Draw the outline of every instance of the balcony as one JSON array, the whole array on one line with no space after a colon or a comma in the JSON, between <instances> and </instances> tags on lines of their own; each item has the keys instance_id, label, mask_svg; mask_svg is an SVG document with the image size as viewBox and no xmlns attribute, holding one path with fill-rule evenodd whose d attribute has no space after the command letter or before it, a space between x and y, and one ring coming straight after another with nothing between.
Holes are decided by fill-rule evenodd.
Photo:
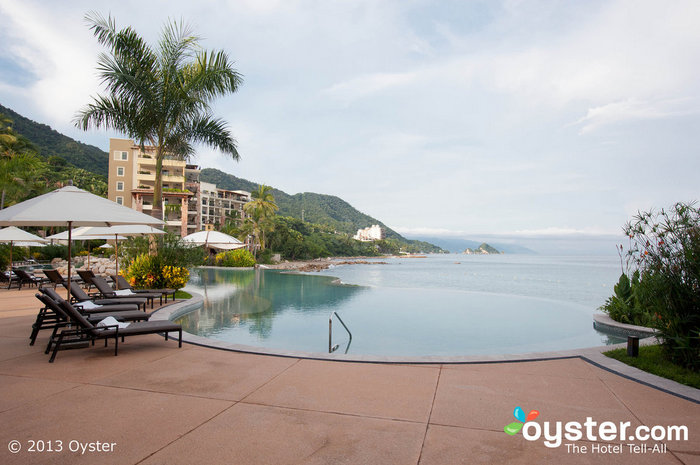
<instances>
[{"instance_id":1,"label":"balcony","mask_svg":"<svg viewBox=\"0 0 700 465\"><path fill-rule=\"evenodd\" d=\"M176 167L184 169L186 162L182 160L173 159L165 158L163 161L162 166L167 167ZM149 158L139 154L138 158L138 162L139 166L155 167L156 162L155 157Z\"/></svg>"}]
</instances>

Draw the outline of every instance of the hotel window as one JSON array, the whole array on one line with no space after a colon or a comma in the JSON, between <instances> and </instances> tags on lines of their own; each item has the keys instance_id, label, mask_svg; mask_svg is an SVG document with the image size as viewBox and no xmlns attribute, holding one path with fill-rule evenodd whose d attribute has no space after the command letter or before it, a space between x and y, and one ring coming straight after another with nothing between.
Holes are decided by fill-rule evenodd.
<instances>
[{"instance_id":1,"label":"hotel window","mask_svg":"<svg viewBox=\"0 0 700 465\"><path fill-rule=\"evenodd\" d=\"M124 151L115 151L114 154L114 159L117 160L125 161L128 160L128 152Z\"/></svg>"},{"instance_id":2,"label":"hotel window","mask_svg":"<svg viewBox=\"0 0 700 465\"><path fill-rule=\"evenodd\" d=\"M124 176L124 171L125 171L124 167L117 167L117 176L121 176L120 177Z\"/></svg>"},{"instance_id":3,"label":"hotel window","mask_svg":"<svg viewBox=\"0 0 700 465\"><path fill-rule=\"evenodd\" d=\"M120 205L123 205L123 200L125 199L121 196L117 196L116 199L116 203Z\"/></svg>"},{"instance_id":4,"label":"hotel window","mask_svg":"<svg viewBox=\"0 0 700 465\"><path fill-rule=\"evenodd\" d=\"M124 189L124 183L120 181L116 183L116 190L119 191L123 191Z\"/></svg>"}]
</instances>

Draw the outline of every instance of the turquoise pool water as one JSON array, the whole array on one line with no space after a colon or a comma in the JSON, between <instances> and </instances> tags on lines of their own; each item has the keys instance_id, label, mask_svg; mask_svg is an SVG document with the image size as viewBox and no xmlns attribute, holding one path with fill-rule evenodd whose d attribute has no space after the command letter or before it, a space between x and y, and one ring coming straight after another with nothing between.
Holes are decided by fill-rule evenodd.
<instances>
[{"instance_id":1,"label":"turquoise pool water","mask_svg":"<svg viewBox=\"0 0 700 465\"><path fill-rule=\"evenodd\" d=\"M352 343L339 323L334 320L334 344L339 344L339 353L393 356L510 354L569 349L622 342L592 329L592 313L610 293L619 273L619 266L612 258L516 256L475 257L452 255L413 259L384 259L388 264L338 266L318 274L291 274L270 270L196 269L186 289L205 296L203 307L176 319L189 333L238 344L284 350L328 353L328 317L332 311L337 311L353 333Z\"/></svg>"}]
</instances>

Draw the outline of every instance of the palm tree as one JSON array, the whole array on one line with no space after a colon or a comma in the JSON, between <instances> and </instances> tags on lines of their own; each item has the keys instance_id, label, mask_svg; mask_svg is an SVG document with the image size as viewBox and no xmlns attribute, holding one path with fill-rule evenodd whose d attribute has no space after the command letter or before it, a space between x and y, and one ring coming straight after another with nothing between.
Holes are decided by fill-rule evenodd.
<instances>
[{"instance_id":1,"label":"palm tree","mask_svg":"<svg viewBox=\"0 0 700 465\"><path fill-rule=\"evenodd\" d=\"M198 37L193 35L188 26L175 22L164 25L157 49L152 48L130 26L117 31L114 20L110 16L106 19L93 12L85 17L99 43L107 47L111 54L100 53L97 67L102 81L108 92L108 96L99 96L77 114L75 121L77 127L87 131L91 126L115 129L135 139L144 151L147 143L155 148L156 161L153 214L162 217L162 164L166 155L188 158L194 154L193 143L202 143L218 149L235 160L239 159L236 144L223 120L213 117L210 104L217 97L236 92L242 82L242 77L233 67L226 53L222 51L205 51L200 48Z\"/></svg>"},{"instance_id":2,"label":"palm tree","mask_svg":"<svg viewBox=\"0 0 700 465\"><path fill-rule=\"evenodd\" d=\"M273 224L272 220L278 208L277 203L276 205L271 186L261 185L256 190L251 193L252 200L243 206L244 210L248 216L247 221L248 230L251 230L260 245L261 250L265 250L265 232L271 229Z\"/></svg>"}]
</instances>

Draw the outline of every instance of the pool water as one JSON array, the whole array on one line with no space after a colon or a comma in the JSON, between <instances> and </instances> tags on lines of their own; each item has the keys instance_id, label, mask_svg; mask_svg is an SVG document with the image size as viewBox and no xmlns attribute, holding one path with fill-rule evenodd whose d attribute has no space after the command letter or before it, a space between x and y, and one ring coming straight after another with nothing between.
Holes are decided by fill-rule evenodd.
<instances>
[{"instance_id":1,"label":"pool water","mask_svg":"<svg viewBox=\"0 0 700 465\"><path fill-rule=\"evenodd\" d=\"M231 343L290 351L328 353L328 318L335 310L353 333L352 341L336 319L333 328L333 344L339 344L339 353L388 356L446 356L524 353L573 349L622 341L592 329L592 313L610 293L619 273L615 260L592 258L548 258L528 256L453 256L430 256L424 259L382 259L389 264L347 265L312 274L293 274L270 270L246 270L203 268L195 270L185 290L204 295L204 306L176 319L187 332Z\"/></svg>"}]
</instances>

